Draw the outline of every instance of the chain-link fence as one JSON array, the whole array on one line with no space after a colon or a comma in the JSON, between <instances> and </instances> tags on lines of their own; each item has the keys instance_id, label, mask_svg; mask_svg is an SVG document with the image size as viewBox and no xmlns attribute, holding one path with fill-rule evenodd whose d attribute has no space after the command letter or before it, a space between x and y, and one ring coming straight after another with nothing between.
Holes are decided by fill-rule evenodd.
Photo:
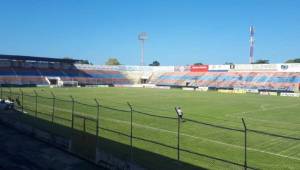
<instances>
[{"instance_id":1,"label":"chain-link fence","mask_svg":"<svg viewBox=\"0 0 300 170\"><path fill-rule=\"evenodd\" d=\"M49 122L49 125L38 124L52 133L61 135L70 139L70 151L80 156L98 163L102 161L107 162L117 167L124 169L137 165L150 169L190 169L202 167L212 169L267 169L274 166L268 164L286 164L286 169L300 167L300 163L299 152L300 154L299 138L274 134L247 128L245 121L241 119L241 128L232 128L206 122L198 121L188 118L182 119L176 116L173 117L156 114L155 109L141 109L129 103L121 107L103 105L96 99L90 101L90 103L84 103L75 99L71 96L68 98L59 98L52 93L45 92L41 93L34 92L32 93L25 93L21 89L1 88L1 99L9 99L15 102L15 108L34 119L43 120Z\"/></svg>"}]
</instances>

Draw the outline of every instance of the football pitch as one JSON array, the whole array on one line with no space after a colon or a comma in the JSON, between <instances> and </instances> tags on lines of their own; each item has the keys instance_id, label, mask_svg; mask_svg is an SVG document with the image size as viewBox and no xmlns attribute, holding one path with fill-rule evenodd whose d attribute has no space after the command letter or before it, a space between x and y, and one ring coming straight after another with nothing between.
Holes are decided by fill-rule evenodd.
<instances>
[{"instance_id":1,"label":"football pitch","mask_svg":"<svg viewBox=\"0 0 300 170\"><path fill-rule=\"evenodd\" d=\"M243 117L249 131L247 131L247 165L259 169L300 169L300 102L299 98L275 96L260 96L256 94L225 94L214 92L185 91L177 89L166 90L162 89L131 88L23 88L24 95L24 110L32 114L35 107L34 89L42 97L38 99L38 112L48 113L52 112L51 92L53 92L58 100L55 104L55 116L67 119L71 119L72 104L69 102L72 96L75 100L74 113L94 117L97 110L95 99L101 104L99 120L100 128L100 136L126 145L130 145L129 137L131 130L130 104L134 110L132 120L132 133L135 137L132 142L134 147L176 160L178 156L177 148L178 144L178 124L175 106L180 106L184 113L184 121L180 122L180 161L197 166L210 169L244 169L239 166L230 163L244 164L244 127L242 121ZM71 125L56 118L54 122L67 126ZM87 125L92 133L94 125L91 123ZM18 93L20 89L12 89L14 93ZM40 114L40 118L49 119ZM162 162L155 162L162 165ZM138 157L142 155L132 155Z\"/></svg>"}]
</instances>

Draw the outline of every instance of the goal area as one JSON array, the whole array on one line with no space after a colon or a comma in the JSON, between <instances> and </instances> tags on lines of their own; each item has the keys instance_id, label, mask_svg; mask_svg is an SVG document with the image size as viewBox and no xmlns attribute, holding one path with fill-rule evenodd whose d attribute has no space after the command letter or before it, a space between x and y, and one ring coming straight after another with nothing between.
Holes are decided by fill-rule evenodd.
<instances>
[{"instance_id":1,"label":"goal area","mask_svg":"<svg viewBox=\"0 0 300 170\"><path fill-rule=\"evenodd\" d=\"M78 87L78 81L63 81L63 85L62 83L63 87Z\"/></svg>"}]
</instances>

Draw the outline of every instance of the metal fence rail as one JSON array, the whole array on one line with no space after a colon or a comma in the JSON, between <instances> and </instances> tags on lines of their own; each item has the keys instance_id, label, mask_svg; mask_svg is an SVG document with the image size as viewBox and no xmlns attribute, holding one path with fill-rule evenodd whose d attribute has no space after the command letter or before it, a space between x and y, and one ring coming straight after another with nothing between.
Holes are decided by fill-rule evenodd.
<instances>
[{"instance_id":1,"label":"metal fence rail","mask_svg":"<svg viewBox=\"0 0 300 170\"><path fill-rule=\"evenodd\" d=\"M224 167L239 169L260 169L260 167L254 167L249 165L248 148L249 133L286 139L288 140L299 141L300 138L276 134L247 128L246 123L243 118L241 124L245 129L239 129L186 118L187 123L182 127L182 120L178 117L173 117L155 114L137 110L132 104L128 103L128 110L103 105L96 99L90 103L84 103L75 99L71 95L69 99L57 98L53 92L40 94L35 91L31 94L24 93L22 89L0 88L1 99L9 99L16 102L15 107L22 112L39 119L47 120L53 124L58 124L69 127L75 131L72 133L73 145L78 147L74 147L74 151L88 159L96 159L97 151L101 149L101 138L113 138L114 140L129 146L129 150L121 150L117 153L120 158L130 162L136 162L145 166L139 159L140 155L134 151L134 148L143 148L148 144L159 147L162 150L168 150L163 154L181 162L187 160L181 156L187 155L212 162ZM188 136L183 132L189 127L195 127L201 129L212 129L217 133L236 133L242 143L238 146L242 148L239 154L239 160L230 160L230 158L219 157L195 150L187 145L185 139ZM150 126L151 122L155 122L165 124L165 130ZM81 153L80 148L83 144L87 148L85 153ZM159 136L164 136L161 139L148 134L155 134ZM197 140L194 145L198 145ZM117 123L118 127L113 125Z\"/></svg>"}]
</instances>

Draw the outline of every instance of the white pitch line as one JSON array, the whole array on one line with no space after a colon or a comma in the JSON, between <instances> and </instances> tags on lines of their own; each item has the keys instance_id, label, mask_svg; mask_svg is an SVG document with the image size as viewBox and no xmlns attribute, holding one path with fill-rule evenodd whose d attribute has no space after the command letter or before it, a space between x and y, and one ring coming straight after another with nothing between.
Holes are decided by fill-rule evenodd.
<instances>
[{"instance_id":1,"label":"white pitch line","mask_svg":"<svg viewBox=\"0 0 300 170\"><path fill-rule=\"evenodd\" d=\"M206 138L190 135L185 133L181 133L181 135L197 139L201 139L202 140L211 142L224 145L233 147L241 149L244 149L244 147L238 145L230 144L219 141ZM283 155L279 153L275 153L271 152L248 147L247 149L253 151L264 153L281 157L292 159L299 161L300 161L300 158L291 156ZM164 129L157 128L143 125L135 123L132 123L135 125L144 128L156 130L170 133L177 134L177 132ZM102 119L107 120L115 122L122 123L130 124L130 122L126 121L118 120L107 118L99 118Z\"/></svg>"},{"instance_id":2,"label":"white pitch line","mask_svg":"<svg viewBox=\"0 0 300 170\"><path fill-rule=\"evenodd\" d=\"M260 105L261 110L264 111L266 110L264 109L266 109L264 105L262 105L264 104Z\"/></svg>"},{"instance_id":3,"label":"white pitch line","mask_svg":"<svg viewBox=\"0 0 300 170\"><path fill-rule=\"evenodd\" d=\"M257 147L270 147L270 145L273 145L281 142L283 141L279 141L284 139L278 137L276 138L274 138L270 140L265 141L259 144L255 145ZM286 134L284 134L288 136L292 136L298 133L293 133L295 132Z\"/></svg>"},{"instance_id":4,"label":"white pitch line","mask_svg":"<svg viewBox=\"0 0 300 170\"><path fill-rule=\"evenodd\" d=\"M232 113L226 114L224 115L228 117L232 117L236 118L237 117L232 115L232 114L236 114L251 113L259 111L263 111L276 110L283 108L289 108L297 106L299 106L299 104L294 104L290 105L278 107L266 108L264 106L264 109L260 108L258 109L245 111ZM258 119L246 117L244 118L257 121L265 122L281 124L286 125L295 125L299 126L300 124L298 123L286 123L278 121L270 120Z\"/></svg>"},{"instance_id":5,"label":"white pitch line","mask_svg":"<svg viewBox=\"0 0 300 170\"><path fill-rule=\"evenodd\" d=\"M293 146L279 152L280 154L288 151L292 149L297 148L300 144L299 142L298 144L296 144Z\"/></svg>"},{"instance_id":6,"label":"white pitch line","mask_svg":"<svg viewBox=\"0 0 300 170\"><path fill-rule=\"evenodd\" d=\"M181 135L197 139L201 139L202 140L211 142L224 145L241 149L244 149L244 147L238 145L230 144L219 141L206 138L195 136L189 134L183 133L181 133ZM279 153L275 153L267 151L251 148L248 147L247 149L253 151L264 153L277 156L286 158L295 160L300 161L300 158L291 156L283 155ZM135 125L144 128L156 130L165 132L170 133L177 134L177 132L164 129L152 127L135 123L132 123ZM130 124L130 122L129 121L125 121L113 119L107 118L99 118L102 119L107 120L115 122ZM67 110L65 109L59 108L59 110ZM47 106L48 108L48 105L44 105Z\"/></svg>"},{"instance_id":7,"label":"white pitch line","mask_svg":"<svg viewBox=\"0 0 300 170\"><path fill-rule=\"evenodd\" d=\"M245 119L252 120L260 122L264 122L276 124L287 125L291 125L300 126L300 124L296 123L288 123L277 121L273 121L269 120L259 119L248 117L244 117ZM232 117L234 117L233 115Z\"/></svg>"},{"instance_id":8,"label":"white pitch line","mask_svg":"<svg viewBox=\"0 0 300 170\"><path fill-rule=\"evenodd\" d=\"M295 104L294 104L283 106L279 106L275 107L277 106L268 108L267 109L264 105L264 109L266 110L263 110L264 111L275 110L283 108L289 108L297 106L299 106L299 104L297 103ZM249 111L244 111L233 113L234 114L238 114L246 112L246 113L250 113L258 111L262 111L262 110L262 108L257 108L259 109L247 110Z\"/></svg>"},{"instance_id":9,"label":"white pitch line","mask_svg":"<svg viewBox=\"0 0 300 170\"><path fill-rule=\"evenodd\" d=\"M283 141L282 140L281 138L273 138L273 139L265 141L259 144L255 145L257 147L266 147L264 148L275 146L273 145L279 144Z\"/></svg>"}]
</instances>

